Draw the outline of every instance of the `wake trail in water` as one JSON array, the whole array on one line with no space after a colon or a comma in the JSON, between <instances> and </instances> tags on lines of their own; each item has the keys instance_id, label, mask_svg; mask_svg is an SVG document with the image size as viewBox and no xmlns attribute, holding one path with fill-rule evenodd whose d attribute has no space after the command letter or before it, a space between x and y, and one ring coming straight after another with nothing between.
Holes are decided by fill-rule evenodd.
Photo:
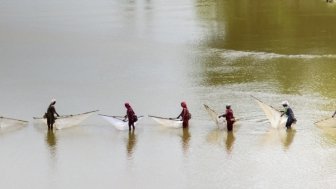
<instances>
[{"instance_id":1,"label":"wake trail in water","mask_svg":"<svg viewBox=\"0 0 336 189\"><path fill-rule=\"evenodd\" d=\"M223 52L220 52L222 57L225 58L231 59L250 58L260 59L264 60L271 59L278 59L282 58L289 59L318 59L323 58L336 59L336 54L319 55L305 54L289 55L285 54L281 54L265 52L247 51L226 50L225 50L221 51Z\"/></svg>"}]
</instances>

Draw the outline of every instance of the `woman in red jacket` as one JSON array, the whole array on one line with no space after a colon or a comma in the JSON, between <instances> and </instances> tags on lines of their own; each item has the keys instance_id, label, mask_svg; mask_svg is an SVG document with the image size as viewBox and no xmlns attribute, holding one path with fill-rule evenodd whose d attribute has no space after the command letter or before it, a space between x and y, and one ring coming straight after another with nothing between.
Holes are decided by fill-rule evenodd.
<instances>
[{"instance_id":1,"label":"woman in red jacket","mask_svg":"<svg viewBox=\"0 0 336 189\"><path fill-rule=\"evenodd\" d=\"M188 124L190 117L191 119L191 114L190 114L186 104L186 102L182 101L184 102L181 102L182 111L178 117L177 118L178 120L181 116L182 117L183 125L182 123L183 127L184 128L188 128L189 124Z\"/></svg>"},{"instance_id":2,"label":"woman in red jacket","mask_svg":"<svg viewBox=\"0 0 336 189\"><path fill-rule=\"evenodd\" d=\"M128 119L129 132L130 130L131 132L131 128L132 126L134 131L135 129L134 123L138 120L136 120L136 116L132 108L129 103L125 103L125 106L127 110L126 112L125 119L125 121L127 117Z\"/></svg>"},{"instance_id":3,"label":"woman in red jacket","mask_svg":"<svg viewBox=\"0 0 336 189\"><path fill-rule=\"evenodd\" d=\"M226 113L224 114L219 116L219 118L221 117L225 117L227 122L227 129L228 131L232 131L234 122L235 122L235 120L232 109L231 110L231 105L229 104L227 105L226 106Z\"/></svg>"}]
</instances>

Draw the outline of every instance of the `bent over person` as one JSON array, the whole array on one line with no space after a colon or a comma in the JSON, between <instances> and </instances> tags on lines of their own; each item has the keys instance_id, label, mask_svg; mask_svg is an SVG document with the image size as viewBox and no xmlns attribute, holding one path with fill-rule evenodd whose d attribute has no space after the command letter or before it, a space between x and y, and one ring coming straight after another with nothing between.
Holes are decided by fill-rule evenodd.
<instances>
[{"instance_id":1,"label":"bent over person","mask_svg":"<svg viewBox=\"0 0 336 189\"><path fill-rule=\"evenodd\" d=\"M285 125L287 129L290 129L293 123L297 123L295 122L297 121L294 115L293 111L289 106L289 105L288 101L283 101L282 104L284 108L285 109L281 115L282 118L283 115L287 115L288 118L286 122L286 125Z\"/></svg>"},{"instance_id":2,"label":"bent over person","mask_svg":"<svg viewBox=\"0 0 336 189\"><path fill-rule=\"evenodd\" d=\"M233 125L235 121L235 116L234 118L233 112L231 108L231 105L229 104L226 105L226 110L225 114L219 116L218 118L223 117L225 117L227 122L227 129L228 131L232 131L233 129Z\"/></svg>"},{"instance_id":3,"label":"bent over person","mask_svg":"<svg viewBox=\"0 0 336 189\"><path fill-rule=\"evenodd\" d=\"M184 102L181 102L182 112L180 114L177 118L178 120L181 116L182 118L183 124L182 122L183 128L188 128L189 124L189 119L191 119L191 115L187 107L186 102L182 101Z\"/></svg>"},{"instance_id":4,"label":"bent over person","mask_svg":"<svg viewBox=\"0 0 336 189\"><path fill-rule=\"evenodd\" d=\"M55 107L56 101L56 99L52 99L52 100L48 108L45 117L46 115L47 121L48 129L53 129L53 126L55 122L56 118L55 117L55 113L59 118L59 114L56 111Z\"/></svg>"},{"instance_id":5,"label":"bent over person","mask_svg":"<svg viewBox=\"0 0 336 189\"><path fill-rule=\"evenodd\" d=\"M137 120L136 120L137 118L132 108L129 103L126 102L125 105L126 109L127 109L125 117L125 121L127 117L128 119L129 132L130 130L131 132L131 127L133 127L133 131L135 130L135 126L134 125Z\"/></svg>"}]
</instances>

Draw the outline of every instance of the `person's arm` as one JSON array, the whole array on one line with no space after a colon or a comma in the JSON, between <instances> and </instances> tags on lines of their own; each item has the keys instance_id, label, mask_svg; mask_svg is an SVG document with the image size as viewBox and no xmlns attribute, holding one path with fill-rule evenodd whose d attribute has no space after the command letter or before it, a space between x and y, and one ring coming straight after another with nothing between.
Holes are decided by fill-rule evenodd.
<instances>
[{"instance_id":1,"label":"person's arm","mask_svg":"<svg viewBox=\"0 0 336 189\"><path fill-rule=\"evenodd\" d=\"M225 117L226 117L226 114L225 114L218 116L218 118Z\"/></svg>"},{"instance_id":2,"label":"person's arm","mask_svg":"<svg viewBox=\"0 0 336 189\"><path fill-rule=\"evenodd\" d=\"M55 114L59 117L60 117L58 113L57 114L56 110L54 106L53 109L54 114Z\"/></svg>"},{"instance_id":3,"label":"person's arm","mask_svg":"<svg viewBox=\"0 0 336 189\"><path fill-rule=\"evenodd\" d=\"M184 110L182 110L182 111L176 119L180 119L178 118L182 117Z\"/></svg>"},{"instance_id":4,"label":"person's arm","mask_svg":"<svg viewBox=\"0 0 336 189\"><path fill-rule=\"evenodd\" d=\"M124 117L123 121L126 122L126 121L128 117L128 111Z\"/></svg>"}]
</instances>

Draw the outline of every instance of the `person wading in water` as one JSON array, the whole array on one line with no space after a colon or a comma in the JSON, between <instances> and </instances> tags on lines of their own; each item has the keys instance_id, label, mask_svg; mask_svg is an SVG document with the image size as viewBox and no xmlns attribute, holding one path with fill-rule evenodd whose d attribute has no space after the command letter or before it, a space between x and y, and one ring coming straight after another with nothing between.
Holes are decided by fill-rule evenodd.
<instances>
[{"instance_id":1,"label":"person wading in water","mask_svg":"<svg viewBox=\"0 0 336 189\"><path fill-rule=\"evenodd\" d=\"M281 114L281 118L283 115L287 115L288 118L286 122L286 125L285 125L287 129L290 129L293 123L297 123L295 122L297 121L292 110L289 106L289 105L288 101L283 101L282 104L285 110L280 112L284 112Z\"/></svg>"},{"instance_id":2,"label":"person wading in water","mask_svg":"<svg viewBox=\"0 0 336 189\"><path fill-rule=\"evenodd\" d=\"M177 118L178 120L181 116L182 117L183 125L182 123L183 127L184 128L188 128L189 124L188 121L189 123L189 119L191 119L191 114L190 114L186 104L187 103L183 101L182 103L181 101L181 107L183 108L181 113L180 114Z\"/></svg>"},{"instance_id":3,"label":"person wading in water","mask_svg":"<svg viewBox=\"0 0 336 189\"><path fill-rule=\"evenodd\" d=\"M218 116L218 118L225 117L227 122L227 129L228 131L232 131L233 129L233 125L235 121L235 116L234 118L233 112L231 108L231 105L229 104L227 105L226 106L226 110L225 114Z\"/></svg>"},{"instance_id":4,"label":"person wading in water","mask_svg":"<svg viewBox=\"0 0 336 189\"><path fill-rule=\"evenodd\" d=\"M53 129L53 126L55 122L56 118L55 117L55 113L59 118L59 114L57 113L54 105L56 104L56 100L54 99L52 99L51 104L49 106L45 115L45 118L47 118L47 121L48 129Z\"/></svg>"},{"instance_id":5,"label":"person wading in water","mask_svg":"<svg viewBox=\"0 0 336 189\"><path fill-rule=\"evenodd\" d=\"M128 119L129 132L130 130L131 132L131 127L133 127L133 131L135 130L135 126L134 125L137 120L137 117L129 103L125 103L125 106L127 110L126 113L124 121L126 121L127 117Z\"/></svg>"}]
</instances>

